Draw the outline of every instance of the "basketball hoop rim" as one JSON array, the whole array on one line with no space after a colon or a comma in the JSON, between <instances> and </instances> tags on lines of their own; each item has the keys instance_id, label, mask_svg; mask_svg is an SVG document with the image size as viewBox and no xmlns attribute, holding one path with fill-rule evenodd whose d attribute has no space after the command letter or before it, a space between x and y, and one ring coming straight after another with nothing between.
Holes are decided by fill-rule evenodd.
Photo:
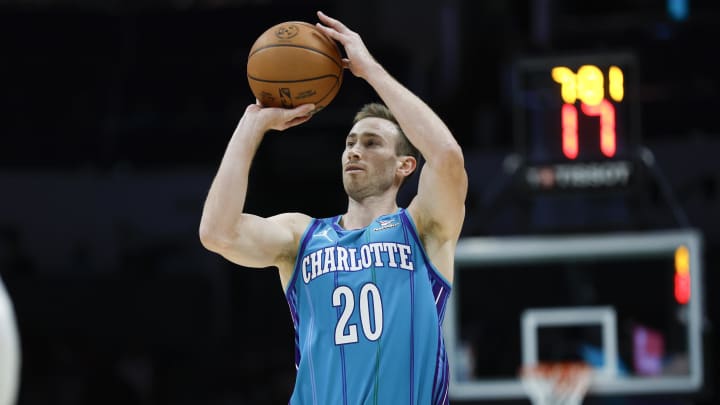
<instances>
[{"instance_id":1,"label":"basketball hoop rim","mask_svg":"<svg viewBox=\"0 0 720 405\"><path fill-rule=\"evenodd\" d=\"M579 405L586 394L592 381L592 367L581 361L557 361L553 362L541 362L536 364L521 366L519 375L527 394L535 405L559 403Z\"/></svg>"}]
</instances>

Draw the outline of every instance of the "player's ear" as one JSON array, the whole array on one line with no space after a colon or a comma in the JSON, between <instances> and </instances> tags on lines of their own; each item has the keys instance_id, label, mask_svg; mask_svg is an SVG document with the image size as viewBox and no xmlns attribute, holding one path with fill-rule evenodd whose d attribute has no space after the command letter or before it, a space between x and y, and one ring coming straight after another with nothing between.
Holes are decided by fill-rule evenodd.
<instances>
[{"instance_id":1,"label":"player's ear","mask_svg":"<svg viewBox=\"0 0 720 405\"><path fill-rule=\"evenodd\" d=\"M400 157L400 161L398 170L406 177L413 173L417 166L417 159L412 156L406 155Z\"/></svg>"}]
</instances>

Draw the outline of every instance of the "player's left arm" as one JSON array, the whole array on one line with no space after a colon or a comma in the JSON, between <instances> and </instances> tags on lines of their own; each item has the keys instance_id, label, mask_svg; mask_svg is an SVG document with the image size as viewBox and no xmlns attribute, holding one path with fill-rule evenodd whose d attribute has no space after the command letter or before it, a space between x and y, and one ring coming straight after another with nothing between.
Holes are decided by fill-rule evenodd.
<instances>
[{"instance_id":1,"label":"player's left arm","mask_svg":"<svg viewBox=\"0 0 720 405\"><path fill-rule=\"evenodd\" d=\"M447 126L428 105L389 74L372 56L364 44L360 36L339 21L319 12L318 16L321 23L317 26L328 35L342 44L346 52L345 65L355 76L365 79L372 87L392 112L408 138L423 155L426 161L420 173L418 193L408 208L416 224L431 259L446 278L452 280L454 249L461 230L465 215L465 202L468 185L462 150Z\"/></svg>"}]
</instances>

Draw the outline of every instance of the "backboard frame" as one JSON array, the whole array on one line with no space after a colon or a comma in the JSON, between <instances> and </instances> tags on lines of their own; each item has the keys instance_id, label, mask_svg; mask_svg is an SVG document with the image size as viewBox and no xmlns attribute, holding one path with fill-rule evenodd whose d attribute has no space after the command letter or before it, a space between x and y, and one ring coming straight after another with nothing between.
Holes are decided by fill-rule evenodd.
<instances>
[{"instance_id":1,"label":"backboard frame","mask_svg":"<svg viewBox=\"0 0 720 405\"><path fill-rule=\"evenodd\" d=\"M667 255L681 245L685 245L690 251L690 271L692 296L687 304L688 313L687 326L689 373L685 375L652 377L598 378L594 379L587 394L635 394L688 393L700 391L703 384L702 335L703 303L703 287L702 236L697 230L691 229L642 232L627 232L604 234L585 234L496 237L473 237L461 238L456 249L455 260L456 271L472 271L463 266L475 266L476 271L482 271L482 265L493 265L550 262L565 260L595 260L600 258L647 257ZM444 327L444 336L450 363L450 397L457 400L526 399L526 394L519 378L508 378L458 381L452 365L459 364L458 315L456 291L449 298Z\"/></svg>"}]
</instances>

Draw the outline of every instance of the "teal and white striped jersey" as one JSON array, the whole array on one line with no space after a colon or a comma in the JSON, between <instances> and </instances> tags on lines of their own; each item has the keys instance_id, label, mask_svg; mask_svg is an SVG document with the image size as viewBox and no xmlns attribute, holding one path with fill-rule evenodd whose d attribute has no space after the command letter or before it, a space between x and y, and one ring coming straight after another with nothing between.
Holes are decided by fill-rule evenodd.
<instances>
[{"instance_id":1,"label":"teal and white striped jersey","mask_svg":"<svg viewBox=\"0 0 720 405\"><path fill-rule=\"evenodd\" d=\"M312 220L302 237L294 272L286 293L295 329L297 377L290 403L294 405L425 404L448 404L449 369L441 328L445 307L451 286L429 260L419 238L414 222L404 209L399 209L396 213L379 217L364 229L345 230L339 226L340 216Z\"/></svg>"}]
</instances>

